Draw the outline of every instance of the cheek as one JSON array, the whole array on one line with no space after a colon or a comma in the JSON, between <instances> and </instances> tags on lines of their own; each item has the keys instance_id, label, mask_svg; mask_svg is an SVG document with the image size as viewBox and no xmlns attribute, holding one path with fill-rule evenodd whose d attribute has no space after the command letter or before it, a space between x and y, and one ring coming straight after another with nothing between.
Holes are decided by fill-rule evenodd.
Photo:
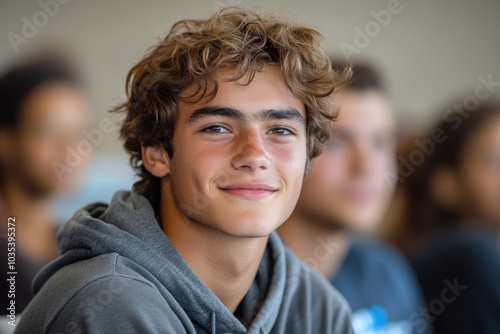
<instances>
[{"instance_id":1,"label":"cheek","mask_svg":"<svg viewBox=\"0 0 500 334\"><path fill-rule=\"evenodd\" d=\"M41 169L47 169L51 167L52 162L57 161L64 163L64 151L61 153L57 146L39 140L33 139L34 140L29 139L22 143L19 151L21 161L25 163L28 167L32 168Z\"/></svg>"},{"instance_id":2,"label":"cheek","mask_svg":"<svg viewBox=\"0 0 500 334\"><path fill-rule=\"evenodd\" d=\"M500 194L500 178L498 172L484 172L482 173L476 173L473 178L469 181L469 188L473 194L481 200L488 201L492 200L496 202Z\"/></svg>"},{"instance_id":3,"label":"cheek","mask_svg":"<svg viewBox=\"0 0 500 334\"><path fill-rule=\"evenodd\" d=\"M268 151L272 157L273 165L281 172L289 178L293 180L298 180L301 184L304 175L307 158L306 151L305 147L298 149L297 146L292 147L290 144L290 147L279 147L272 149L268 149Z\"/></svg>"},{"instance_id":4,"label":"cheek","mask_svg":"<svg viewBox=\"0 0 500 334\"><path fill-rule=\"evenodd\" d=\"M317 160L311 163L310 169L308 177L308 182L314 185L317 189L326 188L331 188L332 186L341 184L342 180L346 180L346 176L345 169L343 169L345 165L342 160L342 157L337 156L333 155L324 154L316 158Z\"/></svg>"},{"instance_id":5,"label":"cheek","mask_svg":"<svg viewBox=\"0 0 500 334\"><path fill-rule=\"evenodd\" d=\"M463 177L466 181L469 188L475 190L475 193L485 193L494 191L498 187L494 184L499 180L500 175L496 169L485 166L479 162L473 162L473 160L470 164L466 165L463 171Z\"/></svg>"},{"instance_id":6,"label":"cheek","mask_svg":"<svg viewBox=\"0 0 500 334\"><path fill-rule=\"evenodd\" d=\"M386 170L395 169L397 164L396 159L396 153L392 151L388 150L384 150L383 152L376 152L372 154L370 158L374 163L375 167L379 170Z\"/></svg>"},{"instance_id":7,"label":"cheek","mask_svg":"<svg viewBox=\"0 0 500 334\"><path fill-rule=\"evenodd\" d=\"M174 191L178 194L183 194L186 196L193 196L193 192L199 194L207 191L211 181L214 177L224 172L228 155L223 152L219 149L201 148L194 145L191 146L187 145L183 147L175 146L177 154L175 152L173 158L170 163L172 179L176 180Z\"/></svg>"},{"instance_id":8,"label":"cheek","mask_svg":"<svg viewBox=\"0 0 500 334\"><path fill-rule=\"evenodd\" d=\"M491 179L487 182L477 183L468 185L468 189L464 190L466 194L464 200L466 203L465 205L471 208L476 215L475 219L484 220L495 220L498 215L498 204L500 200L500 188L494 185Z\"/></svg>"},{"instance_id":9,"label":"cheek","mask_svg":"<svg viewBox=\"0 0 500 334\"><path fill-rule=\"evenodd\" d=\"M487 169L479 164L470 163L463 168L460 179L461 179L459 192L465 205L472 205L475 209L485 212L498 205L498 201L500 198L500 183L498 173Z\"/></svg>"},{"instance_id":10,"label":"cheek","mask_svg":"<svg viewBox=\"0 0 500 334\"><path fill-rule=\"evenodd\" d=\"M392 194L392 185L391 178L398 173L398 168L397 163L395 159L395 155L384 155L377 159L374 168L373 178L374 178L373 182L377 187L380 192L385 193Z\"/></svg>"}]
</instances>

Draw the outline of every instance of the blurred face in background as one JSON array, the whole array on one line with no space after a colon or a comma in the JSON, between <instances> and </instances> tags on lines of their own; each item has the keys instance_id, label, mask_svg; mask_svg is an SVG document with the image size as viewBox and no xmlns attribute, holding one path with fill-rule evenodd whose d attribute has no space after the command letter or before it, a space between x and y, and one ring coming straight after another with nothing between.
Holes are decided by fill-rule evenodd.
<instances>
[{"instance_id":1,"label":"blurred face in background","mask_svg":"<svg viewBox=\"0 0 500 334\"><path fill-rule=\"evenodd\" d=\"M468 141L464 148L463 154L460 165L455 174L455 186L453 190L454 194L450 194L453 198L453 205L458 212L462 220L468 220L474 223L492 223L500 227L500 112L499 116L495 116L486 122Z\"/></svg>"},{"instance_id":2,"label":"blurred face in background","mask_svg":"<svg viewBox=\"0 0 500 334\"><path fill-rule=\"evenodd\" d=\"M396 167L395 156L395 123L387 99L383 93L375 90L360 91L348 90L340 95L340 114L331 129L331 136L328 146L320 156L312 160L304 182L297 210L309 220L337 227L361 231L366 231L376 227L388 206L393 193L387 179L388 172L394 172Z\"/></svg>"},{"instance_id":3,"label":"blurred face in background","mask_svg":"<svg viewBox=\"0 0 500 334\"><path fill-rule=\"evenodd\" d=\"M52 165L55 161L66 165L66 161L69 147L75 148L77 143L82 139L82 130L88 127L90 119L89 109L83 94L79 89L67 84L59 83L47 83L41 85L30 92L21 107L18 125L16 129L9 130L2 137L3 164L6 169L6 173L3 177L11 178L27 190L38 195L44 195L72 190L76 184L85 163L75 167L60 180L57 176Z\"/></svg>"}]
</instances>

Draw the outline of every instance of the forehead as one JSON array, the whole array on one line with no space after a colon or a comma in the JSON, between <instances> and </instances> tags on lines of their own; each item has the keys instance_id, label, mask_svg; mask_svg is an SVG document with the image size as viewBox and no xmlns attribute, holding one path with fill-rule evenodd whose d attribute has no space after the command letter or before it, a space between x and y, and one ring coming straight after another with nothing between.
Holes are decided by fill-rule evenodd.
<instances>
[{"instance_id":1,"label":"forehead","mask_svg":"<svg viewBox=\"0 0 500 334\"><path fill-rule=\"evenodd\" d=\"M56 83L48 83L41 85L30 92L21 107L22 122L32 122L55 121L62 122L69 121L78 118L87 118L90 116L88 112L88 107L82 92L77 88L68 84L54 82Z\"/></svg>"},{"instance_id":2,"label":"forehead","mask_svg":"<svg viewBox=\"0 0 500 334\"><path fill-rule=\"evenodd\" d=\"M216 74L218 82L218 87L217 94L212 99L205 97L194 103L190 103L180 100L179 102L180 118L189 117L189 111L193 111L208 104L213 105L232 107L239 110L244 113L254 113L262 110L273 109L293 108L297 110L305 117L305 106L298 98L294 96L287 86L281 70L277 67L268 65L263 67L262 71L256 73L248 85L249 74L236 81L230 81L235 72L233 68L221 68L217 70ZM195 93L195 87L191 86L182 93L183 96L188 96ZM208 92L214 87L212 82L208 88ZM181 111L188 111L187 115Z\"/></svg>"},{"instance_id":3,"label":"forehead","mask_svg":"<svg viewBox=\"0 0 500 334\"><path fill-rule=\"evenodd\" d=\"M367 133L381 131L389 131L395 129L395 120L387 98L381 93L374 90L361 92L353 91L346 91L340 94L336 102L340 107L340 111L337 119L333 125L333 129L341 129L345 131L349 131L363 133Z\"/></svg>"}]
</instances>

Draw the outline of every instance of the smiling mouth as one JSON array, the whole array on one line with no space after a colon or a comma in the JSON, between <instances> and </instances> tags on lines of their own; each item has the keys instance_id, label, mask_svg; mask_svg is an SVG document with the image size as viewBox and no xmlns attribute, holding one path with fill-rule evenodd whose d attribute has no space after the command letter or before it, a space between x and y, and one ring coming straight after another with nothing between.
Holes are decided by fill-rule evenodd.
<instances>
[{"instance_id":1,"label":"smiling mouth","mask_svg":"<svg viewBox=\"0 0 500 334\"><path fill-rule=\"evenodd\" d=\"M268 197L274 194L278 189L274 187L264 184L234 184L218 188L228 194L242 198L249 199L260 199Z\"/></svg>"}]
</instances>

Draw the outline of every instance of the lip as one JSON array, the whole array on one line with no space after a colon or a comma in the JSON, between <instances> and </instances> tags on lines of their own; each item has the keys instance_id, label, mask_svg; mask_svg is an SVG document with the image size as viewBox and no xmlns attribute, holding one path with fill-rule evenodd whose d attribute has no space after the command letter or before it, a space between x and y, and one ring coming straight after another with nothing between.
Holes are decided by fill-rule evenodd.
<instances>
[{"instance_id":1,"label":"lip","mask_svg":"<svg viewBox=\"0 0 500 334\"><path fill-rule=\"evenodd\" d=\"M354 202L365 203L373 200L375 196L375 192L368 190L351 190L347 192L347 194L348 198Z\"/></svg>"},{"instance_id":2,"label":"lip","mask_svg":"<svg viewBox=\"0 0 500 334\"><path fill-rule=\"evenodd\" d=\"M231 195L247 199L259 199L268 197L274 194L278 189L272 186L266 184L260 183L240 183L238 184L232 184L219 187L219 189Z\"/></svg>"}]
</instances>

